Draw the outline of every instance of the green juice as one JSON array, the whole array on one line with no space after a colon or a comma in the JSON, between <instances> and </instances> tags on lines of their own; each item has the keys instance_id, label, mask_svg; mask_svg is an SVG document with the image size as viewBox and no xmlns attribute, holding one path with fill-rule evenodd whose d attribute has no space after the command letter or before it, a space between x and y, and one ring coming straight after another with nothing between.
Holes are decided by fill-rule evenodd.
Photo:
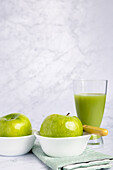
<instances>
[{"instance_id":1,"label":"green juice","mask_svg":"<svg viewBox=\"0 0 113 170\"><path fill-rule=\"evenodd\" d=\"M103 117L104 110L106 98L106 95L105 94L95 93L82 93L74 95L75 102L77 114L79 118L82 122L82 124L86 125L90 125L98 127L100 127L101 122Z\"/></svg>"}]
</instances>

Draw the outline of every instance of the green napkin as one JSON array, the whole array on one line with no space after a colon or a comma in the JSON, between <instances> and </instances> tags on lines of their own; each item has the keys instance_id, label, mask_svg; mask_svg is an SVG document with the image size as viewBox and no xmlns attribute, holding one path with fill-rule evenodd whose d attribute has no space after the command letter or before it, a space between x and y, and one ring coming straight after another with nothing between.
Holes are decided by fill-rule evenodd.
<instances>
[{"instance_id":1,"label":"green napkin","mask_svg":"<svg viewBox=\"0 0 113 170\"><path fill-rule=\"evenodd\" d=\"M70 170L74 169L83 170L92 170L104 168L111 168L112 164L111 164L113 160L113 157L108 155L102 154L103 153L96 152L87 147L85 151L79 156L68 157L56 158L47 156L42 150L40 145L38 144L34 144L33 149L32 147L32 152L44 163L52 169L55 170Z\"/></svg>"}]
</instances>

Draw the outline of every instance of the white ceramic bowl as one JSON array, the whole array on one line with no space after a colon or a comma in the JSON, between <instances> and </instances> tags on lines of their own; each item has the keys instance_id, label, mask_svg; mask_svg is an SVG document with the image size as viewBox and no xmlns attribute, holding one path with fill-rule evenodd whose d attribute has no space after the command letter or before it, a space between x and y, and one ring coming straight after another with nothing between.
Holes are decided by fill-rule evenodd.
<instances>
[{"instance_id":1,"label":"white ceramic bowl","mask_svg":"<svg viewBox=\"0 0 113 170\"><path fill-rule=\"evenodd\" d=\"M33 146L35 140L34 131L33 129L32 135L19 137L0 137L0 155L7 156L16 156L25 154L30 151Z\"/></svg>"},{"instance_id":2,"label":"white ceramic bowl","mask_svg":"<svg viewBox=\"0 0 113 170\"><path fill-rule=\"evenodd\" d=\"M74 156L80 155L85 149L87 145L89 139L91 135L86 133L83 134L83 136L74 137L70 137L58 138L44 137L39 135L39 132L36 132L34 133L40 144L44 153L48 155L48 156L57 157Z\"/></svg>"}]
</instances>

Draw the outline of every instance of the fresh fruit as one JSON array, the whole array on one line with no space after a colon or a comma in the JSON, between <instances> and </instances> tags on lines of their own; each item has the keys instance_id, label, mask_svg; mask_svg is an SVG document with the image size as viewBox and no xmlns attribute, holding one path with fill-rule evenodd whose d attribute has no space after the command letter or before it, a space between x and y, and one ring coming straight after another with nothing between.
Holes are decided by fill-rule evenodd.
<instances>
[{"instance_id":1,"label":"fresh fruit","mask_svg":"<svg viewBox=\"0 0 113 170\"><path fill-rule=\"evenodd\" d=\"M32 128L31 124L29 120L25 115L18 113L11 113L13 114L9 114L0 118L0 137L15 137L24 136L31 135L32 133Z\"/></svg>"},{"instance_id":2,"label":"fresh fruit","mask_svg":"<svg viewBox=\"0 0 113 170\"><path fill-rule=\"evenodd\" d=\"M53 114L46 117L41 126L40 130L40 134L41 136L52 137L70 137L81 136L83 133L83 129L81 121L75 116L72 117L67 114L65 117L65 115Z\"/></svg>"}]
</instances>

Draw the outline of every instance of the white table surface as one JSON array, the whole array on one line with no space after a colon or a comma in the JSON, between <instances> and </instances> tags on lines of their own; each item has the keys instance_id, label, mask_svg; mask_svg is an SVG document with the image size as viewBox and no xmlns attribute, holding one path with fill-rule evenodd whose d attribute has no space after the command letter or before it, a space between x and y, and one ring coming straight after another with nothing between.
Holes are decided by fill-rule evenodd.
<instances>
[{"instance_id":1,"label":"white table surface","mask_svg":"<svg viewBox=\"0 0 113 170\"><path fill-rule=\"evenodd\" d=\"M34 155L31 152L27 154L22 156L12 157L6 157L0 156L0 170L44 170L51 169L49 168L45 165ZM103 147L94 149L95 150L99 152L100 152L111 155L113 156L113 129L109 129L109 133L107 137L104 137L104 143ZM112 170L113 170L113 168L109 169Z\"/></svg>"}]
</instances>

